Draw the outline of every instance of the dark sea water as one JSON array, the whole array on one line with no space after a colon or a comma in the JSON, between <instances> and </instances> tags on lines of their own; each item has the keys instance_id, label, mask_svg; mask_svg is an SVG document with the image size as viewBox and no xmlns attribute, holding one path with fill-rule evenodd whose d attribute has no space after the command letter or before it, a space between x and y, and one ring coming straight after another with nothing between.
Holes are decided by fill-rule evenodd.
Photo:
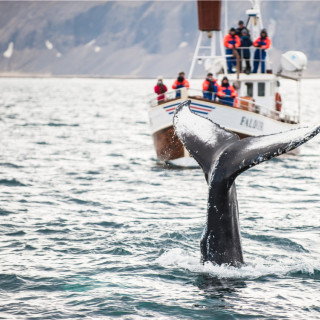
<instances>
[{"instance_id":1,"label":"dark sea water","mask_svg":"<svg viewBox=\"0 0 320 320\"><path fill-rule=\"evenodd\" d=\"M241 175L237 180L237 187L245 265L239 269L226 266L200 265L199 242L205 221L207 186L201 170L171 170L157 165L148 125L147 96L153 90L154 80L34 79L0 79L0 134L0 319L238 319L320 319L320 138L317 137L301 147L299 156L289 156L264 163ZM302 84L303 123L320 123L320 80L305 80ZM296 89L286 82L281 89L286 96Z\"/></svg>"}]
</instances>

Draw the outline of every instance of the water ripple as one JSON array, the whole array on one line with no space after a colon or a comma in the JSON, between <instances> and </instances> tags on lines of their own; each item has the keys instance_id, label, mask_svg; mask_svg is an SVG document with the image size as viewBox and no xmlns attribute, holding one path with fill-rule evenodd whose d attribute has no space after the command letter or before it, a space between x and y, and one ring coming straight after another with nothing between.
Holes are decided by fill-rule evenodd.
<instances>
[{"instance_id":1,"label":"water ripple","mask_svg":"<svg viewBox=\"0 0 320 320\"><path fill-rule=\"evenodd\" d=\"M236 179L245 264L240 268L200 263L200 240L206 217L207 187L201 169L183 170L157 164L148 122L146 95L153 91L154 80L92 79L4 79L0 80L1 131L2 143L0 158L1 179L0 184L0 256L1 262L0 285L0 319L142 319L147 318L171 320L216 319L317 319L319 315L320 250L319 245L319 200L320 140L316 138L301 149L300 156L275 159L249 170ZM303 112L304 119L313 119L318 112L313 101L320 100L317 80L302 82L307 107ZM291 86L285 82L280 89L291 92ZM200 88L202 81L194 80ZM128 93L122 93L124 84Z\"/></svg>"},{"instance_id":2,"label":"water ripple","mask_svg":"<svg viewBox=\"0 0 320 320\"><path fill-rule=\"evenodd\" d=\"M0 179L0 185L8 186L12 187L21 186L26 186L26 184L24 184L21 182L13 178L14 179Z\"/></svg>"}]
</instances>

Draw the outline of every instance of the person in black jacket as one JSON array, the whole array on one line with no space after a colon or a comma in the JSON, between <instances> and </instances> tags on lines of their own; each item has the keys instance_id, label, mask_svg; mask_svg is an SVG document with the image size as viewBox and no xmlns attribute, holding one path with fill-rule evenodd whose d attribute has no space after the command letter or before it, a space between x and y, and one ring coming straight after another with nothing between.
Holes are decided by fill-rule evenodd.
<instances>
[{"instance_id":1,"label":"person in black jacket","mask_svg":"<svg viewBox=\"0 0 320 320\"><path fill-rule=\"evenodd\" d=\"M250 51L249 47L252 46L253 42L251 40L246 28L242 30L242 33L240 38L241 40L241 48L237 50L239 50L240 59L240 72L242 72L242 62L244 59L246 66L245 71L248 75L249 74L251 70L250 59Z\"/></svg>"}]
</instances>

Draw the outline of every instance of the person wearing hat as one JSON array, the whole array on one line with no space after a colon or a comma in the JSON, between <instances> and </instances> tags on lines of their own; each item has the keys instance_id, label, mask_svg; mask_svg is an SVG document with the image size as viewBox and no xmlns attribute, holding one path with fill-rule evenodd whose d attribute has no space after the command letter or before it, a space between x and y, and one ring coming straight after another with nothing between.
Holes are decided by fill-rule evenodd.
<instances>
[{"instance_id":1,"label":"person wearing hat","mask_svg":"<svg viewBox=\"0 0 320 320\"><path fill-rule=\"evenodd\" d=\"M231 28L229 32L224 38L224 45L226 48L226 55L230 55L227 58L227 63L228 73L235 73L232 71L232 67L236 65L236 59L233 55L233 50L237 49L241 44L240 38L236 35L236 30L233 28Z\"/></svg>"},{"instance_id":2,"label":"person wearing hat","mask_svg":"<svg viewBox=\"0 0 320 320\"><path fill-rule=\"evenodd\" d=\"M221 85L218 92L219 101L224 104L232 107L235 106L236 106L236 101L237 93L233 86L230 85L227 77L224 77L222 80Z\"/></svg>"},{"instance_id":3,"label":"person wearing hat","mask_svg":"<svg viewBox=\"0 0 320 320\"><path fill-rule=\"evenodd\" d=\"M216 100L216 96L219 89L219 86L216 80L216 79L213 78L213 74L212 73L208 73L207 76L202 85L203 87L203 98L214 101Z\"/></svg>"},{"instance_id":4,"label":"person wearing hat","mask_svg":"<svg viewBox=\"0 0 320 320\"><path fill-rule=\"evenodd\" d=\"M238 23L238 28L236 30L236 36L237 34L240 38L242 35L242 31L245 30L246 30L248 35L250 36L249 30L244 26L244 23L241 19Z\"/></svg>"},{"instance_id":5,"label":"person wearing hat","mask_svg":"<svg viewBox=\"0 0 320 320\"><path fill-rule=\"evenodd\" d=\"M254 62L253 73L257 73L259 67L260 61L261 63L261 73L265 73L265 67L266 49L270 48L271 43L271 39L268 37L266 29L262 29L259 37L253 42L253 46L257 48L255 51L254 58Z\"/></svg>"},{"instance_id":6,"label":"person wearing hat","mask_svg":"<svg viewBox=\"0 0 320 320\"><path fill-rule=\"evenodd\" d=\"M187 87L188 89L190 85L189 84L188 80L185 79L185 74L184 72L180 72L178 75L177 79L174 82L172 86L173 90L174 89L176 90L176 94L176 98L180 98L181 96L181 91L176 89L182 88L183 87Z\"/></svg>"},{"instance_id":7,"label":"person wearing hat","mask_svg":"<svg viewBox=\"0 0 320 320\"><path fill-rule=\"evenodd\" d=\"M245 71L248 75L251 71L250 58L250 51L249 47L253 44L247 31L245 27L242 31L242 34L240 38L241 40L241 45L240 49L238 49L240 57L240 72L242 72L242 62L244 59L246 66Z\"/></svg>"},{"instance_id":8,"label":"person wearing hat","mask_svg":"<svg viewBox=\"0 0 320 320\"><path fill-rule=\"evenodd\" d=\"M165 100L165 94L163 93L167 92L167 87L163 84L163 80L162 76L158 76L157 80L157 84L154 88L154 92L158 94L157 101L158 99L158 104L163 103Z\"/></svg>"}]
</instances>

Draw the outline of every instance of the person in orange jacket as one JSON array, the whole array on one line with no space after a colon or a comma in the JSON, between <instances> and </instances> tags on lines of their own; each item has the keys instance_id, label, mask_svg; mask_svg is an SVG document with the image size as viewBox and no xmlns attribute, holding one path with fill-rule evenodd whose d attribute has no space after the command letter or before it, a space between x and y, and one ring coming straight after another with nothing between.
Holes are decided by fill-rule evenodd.
<instances>
[{"instance_id":1,"label":"person in orange jacket","mask_svg":"<svg viewBox=\"0 0 320 320\"><path fill-rule=\"evenodd\" d=\"M236 106L237 97L237 93L233 86L230 85L227 77L222 78L222 82L219 90L218 93L219 100L220 102L229 106Z\"/></svg>"},{"instance_id":2,"label":"person in orange jacket","mask_svg":"<svg viewBox=\"0 0 320 320\"><path fill-rule=\"evenodd\" d=\"M216 96L219 89L219 86L216 80L216 79L213 78L213 74L212 73L208 73L207 76L202 85L203 87L203 98L214 101L216 100Z\"/></svg>"},{"instance_id":3,"label":"person in orange jacket","mask_svg":"<svg viewBox=\"0 0 320 320\"><path fill-rule=\"evenodd\" d=\"M241 43L240 37L236 35L236 30L233 28L231 28L229 32L224 38L224 45L226 48L226 55L233 55L233 50L239 47L240 47ZM236 65L236 58L233 56L229 56L231 57L227 57L227 61L228 73L235 73L232 71L232 67Z\"/></svg>"},{"instance_id":4,"label":"person in orange jacket","mask_svg":"<svg viewBox=\"0 0 320 320\"><path fill-rule=\"evenodd\" d=\"M188 80L185 79L185 74L184 72L180 72L178 75L177 79L174 82L172 86L173 90L174 89L176 90L176 94L176 98L180 98L181 96L181 91L176 89L183 88L181 87L185 87L189 88L190 86Z\"/></svg>"},{"instance_id":5,"label":"person in orange jacket","mask_svg":"<svg viewBox=\"0 0 320 320\"><path fill-rule=\"evenodd\" d=\"M265 67L266 49L270 48L271 43L271 39L267 36L267 31L264 29L262 29L259 37L253 42L253 46L257 48L254 55L254 64L253 73L257 73L259 66L261 60L261 73L265 73Z\"/></svg>"}]
</instances>

